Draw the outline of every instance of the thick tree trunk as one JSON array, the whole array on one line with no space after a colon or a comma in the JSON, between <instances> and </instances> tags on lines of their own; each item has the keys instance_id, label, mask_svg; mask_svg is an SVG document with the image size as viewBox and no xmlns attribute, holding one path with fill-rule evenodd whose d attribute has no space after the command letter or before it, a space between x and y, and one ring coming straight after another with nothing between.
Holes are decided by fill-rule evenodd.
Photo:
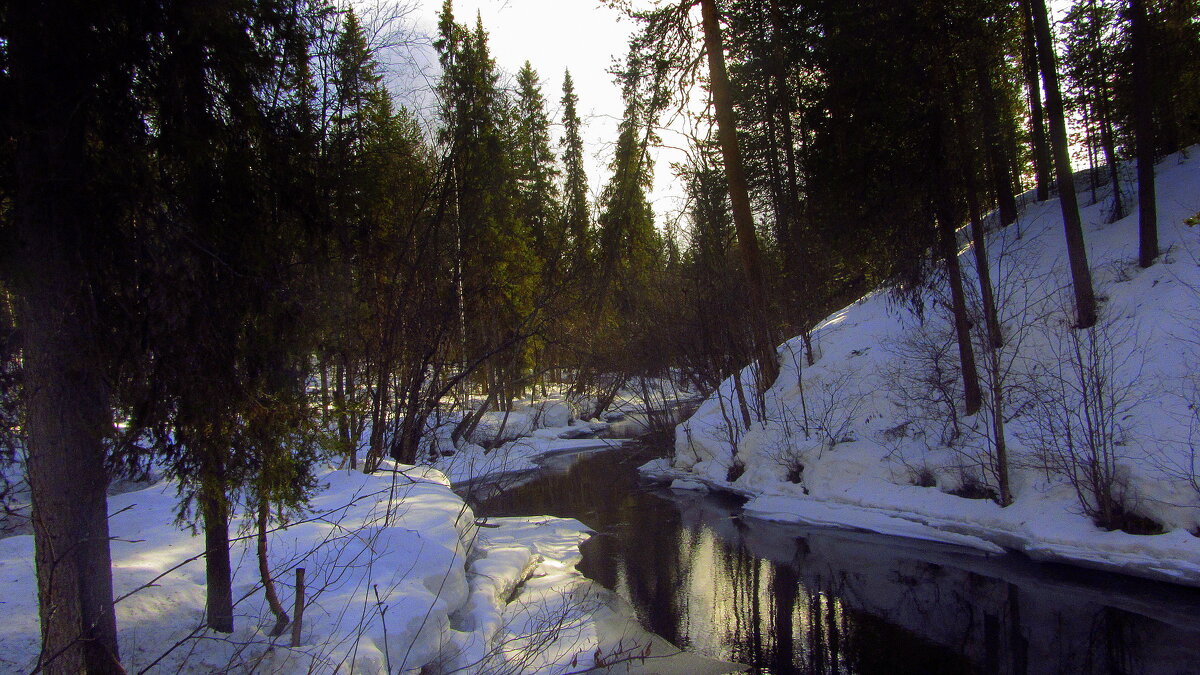
<instances>
[{"instance_id":1,"label":"thick tree trunk","mask_svg":"<svg viewBox=\"0 0 1200 675\"><path fill-rule=\"evenodd\" d=\"M731 89L726 68L719 20L715 0L701 0L704 38L719 140L731 199L732 211L739 247L749 283L751 319L754 332L756 359L759 364L757 388L760 394L772 385L780 372L767 306L767 290L737 137Z\"/></svg>"},{"instance_id":2,"label":"thick tree trunk","mask_svg":"<svg viewBox=\"0 0 1200 675\"><path fill-rule=\"evenodd\" d=\"M208 626L217 632L232 633L234 629L232 587L232 572L229 545L229 508L219 470L203 476L198 498L204 532L207 593L206 608Z\"/></svg>"},{"instance_id":3,"label":"thick tree trunk","mask_svg":"<svg viewBox=\"0 0 1200 675\"><path fill-rule=\"evenodd\" d=\"M101 339L93 313L96 297L88 286L86 235L96 227L95 212L87 202L87 105L94 94L93 13L69 5L22 2L6 4L8 101L16 189L10 201L18 251L1 254L13 263L13 283L22 338L29 479L42 649L37 666L49 674L121 673L113 602L107 513L104 435L111 429L111 416L97 343Z\"/></svg>"},{"instance_id":4,"label":"thick tree trunk","mask_svg":"<svg viewBox=\"0 0 1200 675\"><path fill-rule=\"evenodd\" d=\"M1154 174L1155 146L1150 75L1148 23L1146 13L1145 0L1130 0L1129 7L1133 47L1135 139L1138 168L1139 236L1139 265L1144 268L1151 266L1158 254L1156 195Z\"/></svg>"},{"instance_id":5,"label":"thick tree trunk","mask_svg":"<svg viewBox=\"0 0 1200 675\"><path fill-rule=\"evenodd\" d=\"M1097 308L1087 259L1069 154L1069 147L1054 52L1045 0L1028 0L1032 6L1037 36L1037 49L1045 91L1059 195L1065 230L1069 262L1075 298L1077 328L1090 328L1097 321Z\"/></svg>"},{"instance_id":6,"label":"thick tree trunk","mask_svg":"<svg viewBox=\"0 0 1200 675\"><path fill-rule=\"evenodd\" d=\"M1031 4L1035 0L1022 0L1021 4L1025 17L1023 64L1030 103L1030 110L1032 133L1033 157L1036 179L1036 201L1046 201L1049 197L1049 187L1051 183L1052 162L1045 129L1045 121L1039 77L1038 55L1035 37L1035 25Z\"/></svg>"},{"instance_id":7,"label":"thick tree trunk","mask_svg":"<svg viewBox=\"0 0 1200 675\"><path fill-rule=\"evenodd\" d=\"M69 216L70 196L56 191L42 208L22 209L30 203L19 198L17 209L29 261L37 263L38 271L27 276L28 285L20 289L29 457L27 469L33 507L32 517L43 650L38 664L48 673L120 673L112 591L103 436L110 421L103 382L91 355L92 338L87 335L87 298L64 254L68 247L55 220Z\"/></svg>"}]
</instances>

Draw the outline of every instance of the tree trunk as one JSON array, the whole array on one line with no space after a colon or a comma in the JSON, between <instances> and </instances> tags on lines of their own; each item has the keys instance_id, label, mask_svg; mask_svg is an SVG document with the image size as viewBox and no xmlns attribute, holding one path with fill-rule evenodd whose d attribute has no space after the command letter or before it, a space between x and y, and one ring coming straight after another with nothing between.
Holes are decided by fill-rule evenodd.
<instances>
[{"instance_id":1,"label":"tree trunk","mask_svg":"<svg viewBox=\"0 0 1200 675\"><path fill-rule=\"evenodd\" d=\"M1119 220L1127 216L1121 189L1118 161L1115 148L1115 135L1112 122L1111 101L1101 100L1100 119L1101 142L1105 160L1109 174L1109 179L1113 189L1113 208L1112 221Z\"/></svg>"},{"instance_id":2,"label":"tree trunk","mask_svg":"<svg viewBox=\"0 0 1200 675\"><path fill-rule=\"evenodd\" d=\"M964 388L965 411L967 415L974 415L981 407L981 394L970 332L970 323L966 302L958 253L956 229L957 218L951 190L955 187L948 170L949 160L947 149L948 116L942 107L935 106L932 119L930 156L934 174L934 191L931 197L935 211L937 232L937 243L940 254L947 269L951 295L951 307L954 321Z\"/></svg>"},{"instance_id":3,"label":"tree trunk","mask_svg":"<svg viewBox=\"0 0 1200 675\"><path fill-rule=\"evenodd\" d=\"M379 372L376 378L371 417L371 430L368 454L368 459L364 460L364 466L370 465L377 466L384 456L385 414L390 406L389 395L389 378L391 367L389 362L383 362L379 364Z\"/></svg>"},{"instance_id":4,"label":"tree trunk","mask_svg":"<svg viewBox=\"0 0 1200 675\"><path fill-rule=\"evenodd\" d=\"M1137 159L1139 218L1139 265L1144 268L1151 266L1158 255L1156 197L1154 173L1155 149L1150 68L1149 40L1145 0L1130 0L1129 5L1133 50L1135 139Z\"/></svg>"},{"instance_id":5,"label":"tree trunk","mask_svg":"<svg viewBox=\"0 0 1200 675\"><path fill-rule=\"evenodd\" d=\"M111 429L111 416L97 344L101 338L93 313L96 299L88 285L86 236L96 225L96 214L87 202L88 104L92 103L95 69L91 67L95 13L63 3L52 4L23 2L6 4L8 105L15 190L10 196L17 251L3 253L11 261L22 344L29 480L42 648L37 664L46 674L121 673L113 602L107 509L104 435Z\"/></svg>"},{"instance_id":6,"label":"tree trunk","mask_svg":"<svg viewBox=\"0 0 1200 675\"><path fill-rule=\"evenodd\" d=\"M456 447L459 440L464 438L469 442L478 424L482 417L493 404L496 398L496 393L494 389L489 392L486 399L478 409L467 414L460 422L453 431L451 437L452 442Z\"/></svg>"},{"instance_id":7,"label":"tree trunk","mask_svg":"<svg viewBox=\"0 0 1200 675\"><path fill-rule=\"evenodd\" d=\"M960 266L957 251L953 214L953 210L946 204L948 197L940 196L935 198L939 202L937 218L939 248L948 272L954 321L964 388L965 413L970 416L978 412L981 404L981 394L970 333L970 323L967 310Z\"/></svg>"},{"instance_id":8,"label":"tree trunk","mask_svg":"<svg viewBox=\"0 0 1200 675\"><path fill-rule=\"evenodd\" d=\"M977 275L986 323L988 350L984 357L988 369L991 400L990 413L995 453L995 470L1001 505L1006 506L1011 503L1011 497L1006 440L1004 434L1003 409L1003 386L999 351L1003 346L1003 339L995 301L986 244L986 235L979 207L978 194L973 168L976 162L966 125L961 90L955 86L955 112L960 121L956 126L957 130L959 151L962 155L963 174Z\"/></svg>"},{"instance_id":9,"label":"tree trunk","mask_svg":"<svg viewBox=\"0 0 1200 675\"><path fill-rule=\"evenodd\" d=\"M204 527L207 594L206 609L208 626L215 631L231 634L234 629L232 587L232 572L229 545L229 507L224 492L225 488L219 470L214 471L210 469L202 479L198 500Z\"/></svg>"},{"instance_id":10,"label":"tree trunk","mask_svg":"<svg viewBox=\"0 0 1200 675\"><path fill-rule=\"evenodd\" d=\"M345 381L346 373L345 358L340 356L335 372L333 401L337 412L337 433L343 449L347 454L351 469L355 469L356 459L355 445L352 441L351 424L347 415Z\"/></svg>"},{"instance_id":11,"label":"tree trunk","mask_svg":"<svg viewBox=\"0 0 1200 675\"><path fill-rule=\"evenodd\" d=\"M736 130L731 90L725 63L721 33L715 0L701 0L704 39L719 140L731 199L732 211L739 247L749 283L751 320L754 332L756 357L759 364L758 391L760 395L773 384L780 371L767 308L766 284L754 225Z\"/></svg>"},{"instance_id":12,"label":"tree trunk","mask_svg":"<svg viewBox=\"0 0 1200 675\"><path fill-rule=\"evenodd\" d=\"M966 195L976 269L987 330L988 345L994 350L1003 347L1003 341L990 273L990 264L987 253L985 228L982 220L978 197L978 192L973 169L976 163L966 130L961 123L958 127L958 145L963 156L962 171ZM962 108L961 93L956 87L956 113L961 120L964 116Z\"/></svg>"},{"instance_id":13,"label":"tree trunk","mask_svg":"<svg viewBox=\"0 0 1200 675\"><path fill-rule=\"evenodd\" d=\"M995 93L992 81L992 70L985 53L978 51L976 59L976 74L982 102L982 113L988 160L992 182L998 205L1001 225L1006 227L1017 219L1017 210L1011 178L1012 170L1008 163L1008 156L1003 147L1000 112L995 99Z\"/></svg>"},{"instance_id":14,"label":"tree trunk","mask_svg":"<svg viewBox=\"0 0 1200 675\"><path fill-rule=\"evenodd\" d=\"M329 417L330 409L330 395L328 377L328 367L327 360L321 356L318 367L320 378L321 408L321 424L324 429L328 428L330 421Z\"/></svg>"},{"instance_id":15,"label":"tree trunk","mask_svg":"<svg viewBox=\"0 0 1200 675\"><path fill-rule=\"evenodd\" d=\"M1045 90L1048 116L1050 123L1058 190L1066 237L1068 255L1074 292L1077 318L1076 327L1081 329L1093 326L1097 319L1096 303L1087 259L1069 154L1069 147L1052 41L1045 0L1029 0L1034 14L1037 37L1037 48Z\"/></svg>"},{"instance_id":16,"label":"tree trunk","mask_svg":"<svg viewBox=\"0 0 1200 675\"><path fill-rule=\"evenodd\" d=\"M1038 53L1035 38L1035 25L1031 4L1035 0L1022 0L1021 4L1025 17L1023 64L1030 103L1033 155L1036 178L1036 201L1046 201L1049 197L1049 187L1051 183L1051 157L1045 129L1045 121L1039 78Z\"/></svg>"},{"instance_id":17,"label":"tree trunk","mask_svg":"<svg viewBox=\"0 0 1200 675\"><path fill-rule=\"evenodd\" d=\"M42 645L39 664L46 673L120 673L112 590L103 435L110 421L102 377L91 359L92 339L86 334L86 295L82 286L72 280L72 267L64 254L68 248L58 224L70 216L70 194L56 190L43 193L53 197L36 206L18 196L18 220L27 247L28 261L37 263L37 273L25 275L28 285L20 289L29 457L27 468L31 494Z\"/></svg>"},{"instance_id":18,"label":"tree trunk","mask_svg":"<svg viewBox=\"0 0 1200 675\"><path fill-rule=\"evenodd\" d=\"M260 578L269 607L276 618L276 623L268 635L273 637L281 635L289 622L289 618L277 594L275 584L270 573L268 557L268 544L267 531L269 511L269 505L265 496L260 496L257 518L257 555Z\"/></svg>"}]
</instances>

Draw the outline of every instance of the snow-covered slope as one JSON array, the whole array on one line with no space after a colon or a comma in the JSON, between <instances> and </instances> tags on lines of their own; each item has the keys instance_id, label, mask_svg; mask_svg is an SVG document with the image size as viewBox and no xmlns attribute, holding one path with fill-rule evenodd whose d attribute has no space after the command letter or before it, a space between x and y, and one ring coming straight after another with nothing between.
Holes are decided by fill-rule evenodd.
<instances>
[{"instance_id":1,"label":"snow-covered slope","mask_svg":"<svg viewBox=\"0 0 1200 675\"><path fill-rule=\"evenodd\" d=\"M742 429L734 382L726 381L677 432L674 457L644 466L646 474L675 481L675 487L731 489L751 497L745 509L761 517L859 528L970 545L986 550L1013 549L1044 557L1200 586L1200 480L1197 367L1200 362L1200 227L1186 222L1200 211L1200 148L1169 157L1157 166L1160 259L1147 270L1137 266L1137 217L1134 185L1124 186L1135 213L1110 224L1111 194L1102 189L1097 203L1081 209L1089 260L1102 313L1096 329L1072 330L1072 302L1059 202L1027 203L1018 222L989 234L987 246L1006 345L995 353L986 349L982 317L976 319L976 355L985 393L985 408L973 417L962 416L958 356L943 286L928 292L921 316L881 292L872 293L822 321L811 333L817 361L806 367L799 337L779 347L782 373L765 396L765 409L749 430ZM1067 476L1081 464L1063 459L1067 429L1100 408L1099 428L1105 430L1115 495L1122 508L1166 532L1146 536L1102 529L1084 512L1083 499ZM950 495L996 489L990 384L999 382L1014 502L1005 508L989 500ZM972 250L964 231L961 258L973 304L979 306ZM1100 406L1082 406L1079 389L1086 386ZM1091 379L1078 377L1071 363L1090 364ZM1080 203L1089 204L1091 195L1083 190ZM1079 448L1078 427L1071 440Z\"/></svg>"}]
</instances>

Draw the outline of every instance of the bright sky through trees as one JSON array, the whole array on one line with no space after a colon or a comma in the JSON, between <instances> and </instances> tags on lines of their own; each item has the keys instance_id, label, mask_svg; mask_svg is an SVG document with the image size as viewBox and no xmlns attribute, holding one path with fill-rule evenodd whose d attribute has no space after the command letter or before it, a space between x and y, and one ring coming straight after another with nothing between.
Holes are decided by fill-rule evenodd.
<instances>
[{"instance_id":1,"label":"bright sky through trees","mask_svg":"<svg viewBox=\"0 0 1200 675\"><path fill-rule=\"evenodd\" d=\"M602 5L596 0L454 0L454 12L457 22L474 26L477 12L490 36L491 52L499 68L507 75L507 86L514 86L516 72L527 59L538 73L555 128L553 132L556 146L561 134L560 114L563 70L570 68L580 102L580 114L584 122L584 135L588 177L594 199L610 172L608 168L623 107L620 89L609 72L615 60L623 59L634 24L614 9ZM654 151L657 157L651 199L661 227L664 219L681 207L683 194L670 170L671 162L683 161L683 153L669 148ZM436 17L442 6L442 0L421 0L416 20L419 31L431 35L436 32ZM678 132L662 131L663 144L670 146L685 146L684 139Z\"/></svg>"}]
</instances>

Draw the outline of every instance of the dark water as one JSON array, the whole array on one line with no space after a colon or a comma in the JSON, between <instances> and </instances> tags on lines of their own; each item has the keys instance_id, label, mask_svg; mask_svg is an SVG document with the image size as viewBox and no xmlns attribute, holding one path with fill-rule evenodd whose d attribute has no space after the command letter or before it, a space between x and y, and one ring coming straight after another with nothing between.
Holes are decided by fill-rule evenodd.
<instances>
[{"instance_id":1,"label":"dark water","mask_svg":"<svg viewBox=\"0 0 1200 675\"><path fill-rule=\"evenodd\" d=\"M655 489L639 484L635 467L666 452L666 443L639 442L620 450L580 458L560 457L550 461L542 477L479 504L477 514L494 516L547 514L579 519L599 533L584 545L581 572L631 601L645 627L684 648L717 658L748 664L755 673L986 673L1200 673L1200 591L1056 565L1037 564L1019 556L984 556L953 547L875 535L777 524L740 517L737 501Z\"/></svg>"}]
</instances>

